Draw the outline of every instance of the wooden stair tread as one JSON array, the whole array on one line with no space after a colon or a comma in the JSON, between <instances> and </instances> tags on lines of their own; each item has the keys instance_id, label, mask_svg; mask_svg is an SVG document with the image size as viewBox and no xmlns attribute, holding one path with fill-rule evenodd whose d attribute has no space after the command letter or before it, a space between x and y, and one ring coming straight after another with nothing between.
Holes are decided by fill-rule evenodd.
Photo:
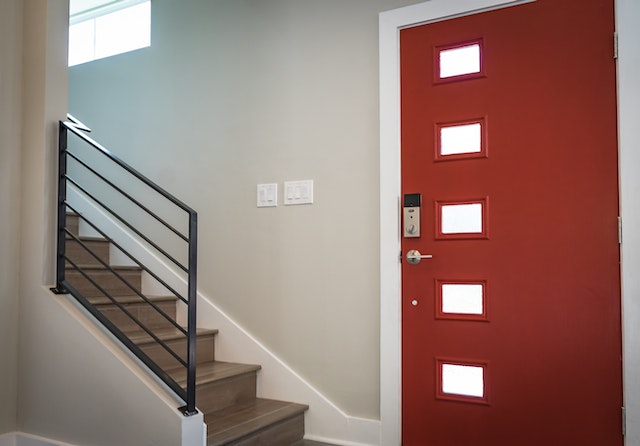
<instances>
[{"instance_id":1,"label":"wooden stair tread","mask_svg":"<svg viewBox=\"0 0 640 446\"><path fill-rule=\"evenodd\" d=\"M309 406L299 404L258 398L249 402L237 404L221 410L203 415L208 429L207 445L212 446L221 446L252 435L261 430L304 413Z\"/></svg>"},{"instance_id":2,"label":"wooden stair tread","mask_svg":"<svg viewBox=\"0 0 640 446\"><path fill-rule=\"evenodd\" d=\"M140 296L136 295L127 295L125 296L114 296L114 298L117 302L121 304L125 304L146 303ZM96 296L98 297L88 297L87 300L94 305L98 306L107 305L115 305L111 299L104 297ZM176 301L179 299L174 296L163 296L145 295L151 302L156 303L167 302L172 301Z\"/></svg>"},{"instance_id":3,"label":"wooden stair tread","mask_svg":"<svg viewBox=\"0 0 640 446\"><path fill-rule=\"evenodd\" d=\"M164 342L179 339L185 339L184 334L178 330L169 328L170 329L153 330L155 336ZM148 334L141 330L138 331L125 333L129 339L137 345L140 345L157 342ZM198 328L196 332L197 336L214 335L218 333L218 329L204 329Z\"/></svg>"},{"instance_id":4,"label":"wooden stair tread","mask_svg":"<svg viewBox=\"0 0 640 446\"><path fill-rule=\"evenodd\" d=\"M255 372L261 369L261 365L233 363L218 361L210 361L198 365L196 369L196 384L203 384L221 380L231 377L238 376L243 374ZM184 387L186 386L186 369L183 367L170 370L166 372L173 377L176 383Z\"/></svg>"},{"instance_id":5,"label":"wooden stair tread","mask_svg":"<svg viewBox=\"0 0 640 446\"><path fill-rule=\"evenodd\" d=\"M74 237L83 242L99 242L110 243L109 240L99 236L77 236L77 235ZM68 234L66 236L66 240L76 241L75 240L75 239Z\"/></svg>"},{"instance_id":6,"label":"wooden stair tread","mask_svg":"<svg viewBox=\"0 0 640 446\"><path fill-rule=\"evenodd\" d=\"M78 264L77 266L81 269L87 271L87 270L91 271L102 272L109 272L111 271L101 264ZM127 266L110 265L110 268L116 271L131 271L135 272L142 271L142 268L135 266L131 266L125 265ZM68 270L75 270L75 268L69 265L65 268Z\"/></svg>"}]
</instances>

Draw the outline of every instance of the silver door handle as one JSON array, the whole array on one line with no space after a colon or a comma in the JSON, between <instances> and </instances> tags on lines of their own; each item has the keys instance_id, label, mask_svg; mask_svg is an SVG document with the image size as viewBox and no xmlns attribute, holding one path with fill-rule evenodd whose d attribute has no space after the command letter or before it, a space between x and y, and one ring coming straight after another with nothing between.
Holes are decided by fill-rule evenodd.
<instances>
[{"instance_id":1,"label":"silver door handle","mask_svg":"<svg viewBox=\"0 0 640 446\"><path fill-rule=\"evenodd\" d=\"M406 260L411 264L418 264L423 259L430 259L434 256L430 255L421 255L421 253L417 250L411 250L407 252L406 256Z\"/></svg>"}]
</instances>

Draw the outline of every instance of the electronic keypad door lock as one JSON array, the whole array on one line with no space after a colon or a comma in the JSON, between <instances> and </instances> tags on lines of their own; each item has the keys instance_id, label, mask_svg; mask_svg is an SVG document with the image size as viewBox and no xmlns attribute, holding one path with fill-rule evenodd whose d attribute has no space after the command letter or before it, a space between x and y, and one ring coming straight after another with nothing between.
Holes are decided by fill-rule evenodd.
<instances>
[{"instance_id":1,"label":"electronic keypad door lock","mask_svg":"<svg viewBox=\"0 0 640 446\"><path fill-rule=\"evenodd\" d=\"M421 204L421 194L405 194L403 202L403 236L406 238L415 238L420 237L421 220L420 216Z\"/></svg>"}]
</instances>

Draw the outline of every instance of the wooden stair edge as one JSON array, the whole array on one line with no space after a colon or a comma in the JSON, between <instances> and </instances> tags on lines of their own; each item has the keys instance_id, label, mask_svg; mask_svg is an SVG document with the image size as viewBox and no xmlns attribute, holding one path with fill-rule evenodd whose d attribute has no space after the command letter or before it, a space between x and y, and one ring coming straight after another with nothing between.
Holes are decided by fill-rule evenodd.
<instances>
[{"instance_id":1,"label":"wooden stair edge","mask_svg":"<svg viewBox=\"0 0 640 446\"><path fill-rule=\"evenodd\" d=\"M132 295L120 296L113 296L116 301L121 304L140 304L147 303L144 299L137 295L133 294ZM178 301L178 297L174 296L150 295L144 295L154 304L166 302L173 302ZM86 299L92 304L96 306L115 305L113 301L107 297L97 296L89 297Z\"/></svg>"},{"instance_id":2,"label":"wooden stair edge","mask_svg":"<svg viewBox=\"0 0 640 446\"><path fill-rule=\"evenodd\" d=\"M205 414L205 422L208 428L207 441L208 446L221 446L247 438L251 437L274 426L302 415L309 409L308 405L265 399L258 398L249 402L236 404L227 408L214 412Z\"/></svg>"},{"instance_id":3,"label":"wooden stair edge","mask_svg":"<svg viewBox=\"0 0 640 446\"><path fill-rule=\"evenodd\" d=\"M219 361L214 360L198 364L196 368L196 384L201 386L207 384L225 380L256 372L261 370L261 366L256 364L248 364ZM168 374L173 377L176 383L184 387L186 386L186 371L183 367L166 370Z\"/></svg>"},{"instance_id":4,"label":"wooden stair edge","mask_svg":"<svg viewBox=\"0 0 640 446\"><path fill-rule=\"evenodd\" d=\"M98 242L111 243L109 240L103 237L97 236L79 236L77 235L74 237L81 241L94 242ZM66 236L66 240L76 241L75 239L68 234Z\"/></svg>"},{"instance_id":5,"label":"wooden stair edge","mask_svg":"<svg viewBox=\"0 0 640 446\"><path fill-rule=\"evenodd\" d=\"M141 330L137 330L133 332L126 332L124 333L131 341L139 346L157 343L147 333ZM154 335L163 341L170 341L184 338L184 334L176 329L163 329L159 330L154 330ZM198 328L196 332L196 336L205 336L212 335L214 336L218 333L218 329L210 329Z\"/></svg>"},{"instance_id":6,"label":"wooden stair edge","mask_svg":"<svg viewBox=\"0 0 640 446\"><path fill-rule=\"evenodd\" d=\"M136 272L143 271L141 267L133 265L109 265L111 269L120 272L126 272L130 271L132 272ZM109 269L101 264L77 264L78 268L85 270L97 271L99 272L106 271L110 271ZM70 266L66 266L67 271L76 271L75 267L68 265Z\"/></svg>"}]
</instances>

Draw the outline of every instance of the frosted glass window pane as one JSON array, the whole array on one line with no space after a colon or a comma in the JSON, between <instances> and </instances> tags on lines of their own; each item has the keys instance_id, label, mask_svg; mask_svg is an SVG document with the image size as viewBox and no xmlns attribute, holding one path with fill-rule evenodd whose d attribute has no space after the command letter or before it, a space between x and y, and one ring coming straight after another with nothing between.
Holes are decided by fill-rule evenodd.
<instances>
[{"instance_id":1,"label":"frosted glass window pane","mask_svg":"<svg viewBox=\"0 0 640 446\"><path fill-rule=\"evenodd\" d=\"M138 5L96 18L96 58L102 58L150 46L150 2L146 2Z\"/></svg>"},{"instance_id":2,"label":"frosted glass window pane","mask_svg":"<svg viewBox=\"0 0 640 446\"><path fill-rule=\"evenodd\" d=\"M471 203L473 204L447 205L443 205L441 209L441 230L442 234L473 233L482 233L482 203Z\"/></svg>"},{"instance_id":3,"label":"frosted glass window pane","mask_svg":"<svg viewBox=\"0 0 640 446\"><path fill-rule=\"evenodd\" d=\"M440 51L439 60L440 58L440 78L445 78L462 75L476 73L480 72L480 44L474 44L466 46Z\"/></svg>"},{"instance_id":4,"label":"frosted glass window pane","mask_svg":"<svg viewBox=\"0 0 640 446\"><path fill-rule=\"evenodd\" d=\"M468 314L483 315L483 286L480 284L442 284L442 313Z\"/></svg>"},{"instance_id":5,"label":"frosted glass window pane","mask_svg":"<svg viewBox=\"0 0 640 446\"><path fill-rule=\"evenodd\" d=\"M467 153L476 153L481 152L481 123L470 124L444 127L440 128L440 151L441 155L447 155Z\"/></svg>"},{"instance_id":6,"label":"frosted glass window pane","mask_svg":"<svg viewBox=\"0 0 640 446\"><path fill-rule=\"evenodd\" d=\"M82 22L69 26L69 37L68 60L69 67L71 66L87 62L95 59L94 50L94 43L95 33L94 20L89 20L91 21Z\"/></svg>"},{"instance_id":7,"label":"frosted glass window pane","mask_svg":"<svg viewBox=\"0 0 640 446\"><path fill-rule=\"evenodd\" d=\"M442 391L443 393L475 397L484 397L484 367L462 365L448 364L442 364Z\"/></svg>"}]
</instances>

